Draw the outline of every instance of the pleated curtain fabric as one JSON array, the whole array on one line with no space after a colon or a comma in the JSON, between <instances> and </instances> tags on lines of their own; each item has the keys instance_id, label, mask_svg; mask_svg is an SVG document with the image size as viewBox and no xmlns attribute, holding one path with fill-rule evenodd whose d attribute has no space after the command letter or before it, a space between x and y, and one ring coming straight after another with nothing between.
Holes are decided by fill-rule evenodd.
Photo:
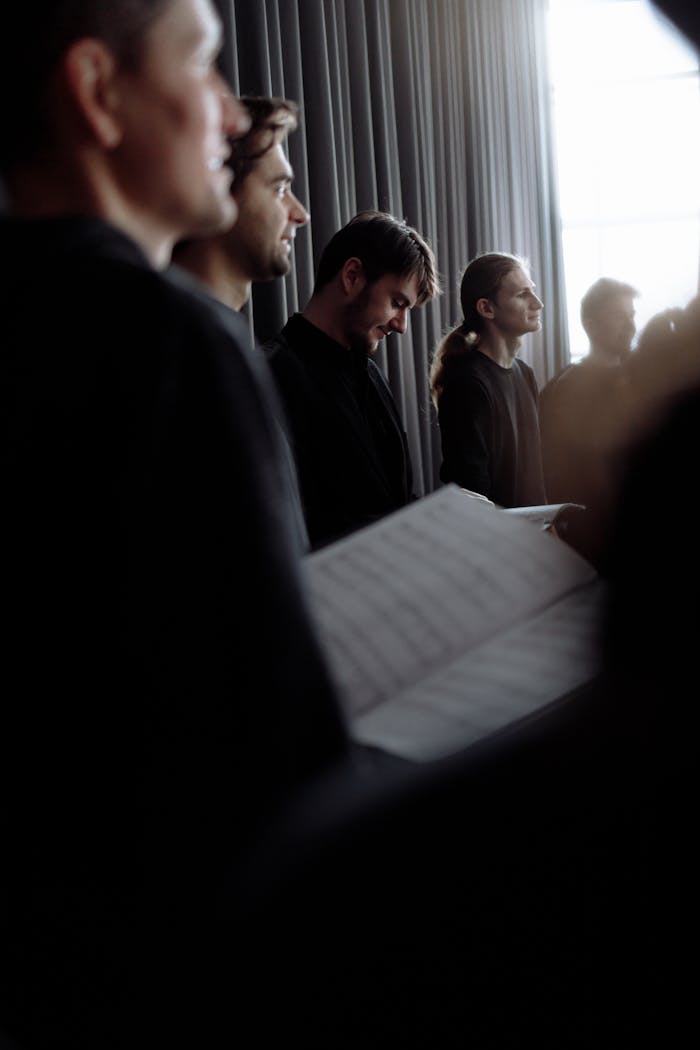
<instances>
[{"instance_id":1,"label":"pleated curtain fabric","mask_svg":"<svg viewBox=\"0 0 700 1050\"><path fill-rule=\"evenodd\" d=\"M459 284L466 262L481 251L504 250L527 256L545 308L542 333L527 337L521 355L535 370L540 386L568 361L563 267L550 110L546 25L547 0L216 0L225 28L224 71L235 93L283 96L300 104L300 127L288 140L289 158L296 174L295 191L312 215L309 225L297 234L292 271L284 280L255 285L249 311L251 326L260 341L278 332L292 312L303 308L311 294L316 264L328 239L359 210L377 207L405 219L428 239L436 254L444 291L439 299L413 311L406 335L386 341L376 360L389 379L408 433L418 495L426 494L439 486L440 441L428 386L429 361L443 333L460 320Z\"/></svg>"}]
</instances>

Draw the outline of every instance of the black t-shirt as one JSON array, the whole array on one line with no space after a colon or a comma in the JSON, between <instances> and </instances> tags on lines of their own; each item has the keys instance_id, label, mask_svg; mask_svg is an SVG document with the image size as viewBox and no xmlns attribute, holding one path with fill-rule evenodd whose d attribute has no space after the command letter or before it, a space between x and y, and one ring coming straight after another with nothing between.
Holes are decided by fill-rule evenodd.
<instances>
[{"instance_id":1,"label":"black t-shirt","mask_svg":"<svg viewBox=\"0 0 700 1050\"><path fill-rule=\"evenodd\" d=\"M510 368L504 368L475 348L448 362L444 378L444 387L437 404L442 448L440 479L480 493L503 507L540 505L546 502L542 470L538 416L537 384L532 369L516 358Z\"/></svg>"}]
</instances>

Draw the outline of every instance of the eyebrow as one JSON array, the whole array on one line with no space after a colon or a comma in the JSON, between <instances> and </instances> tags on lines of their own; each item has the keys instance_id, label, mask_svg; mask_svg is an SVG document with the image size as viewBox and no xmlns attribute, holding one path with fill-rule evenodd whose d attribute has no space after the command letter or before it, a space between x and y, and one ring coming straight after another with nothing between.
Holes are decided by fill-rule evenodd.
<instances>
[{"instance_id":1,"label":"eyebrow","mask_svg":"<svg viewBox=\"0 0 700 1050\"><path fill-rule=\"evenodd\" d=\"M276 173L270 175L267 180L269 185L273 185L285 182L290 184L293 182L295 175L291 168L287 171L279 171Z\"/></svg>"}]
</instances>

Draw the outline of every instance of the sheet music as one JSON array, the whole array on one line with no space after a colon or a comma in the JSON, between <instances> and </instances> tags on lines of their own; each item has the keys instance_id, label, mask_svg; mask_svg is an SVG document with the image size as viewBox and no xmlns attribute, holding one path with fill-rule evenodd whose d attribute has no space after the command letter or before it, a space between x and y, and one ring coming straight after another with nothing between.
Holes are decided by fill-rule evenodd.
<instances>
[{"instance_id":1,"label":"sheet music","mask_svg":"<svg viewBox=\"0 0 700 1050\"><path fill-rule=\"evenodd\" d=\"M531 716L595 678L599 668L598 625L604 586L597 580L526 623L474 649L423 680L419 685L407 688L355 718L352 733L360 741L418 761L442 757Z\"/></svg>"},{"instance_id":2,"label":"sheet music","mask_svg":"<svg viewBox=\"0 0 700 1050\"><path fill-rule=\"evenodd\" d=\"M492 695L505 687L497 678L505 665L501 657L484 649L480 660L474 655L471 665L456 663L479 646L534 617L597 576L592 567L558 539L542 532L533 522L511 515L504 515L449 486L382 521L306 558L313 607L350 716L355 719L398 697L410 687L425 688L430 675L452 669L452 674L479 674L481 694L489 674L493 676ZM542 674L548 662L553 662L555 639L563 643L568 629L565 619L554 617L531 634L526 661L532 661L532 647L540 645L543 661L536 674Z\"/></svg>"}]
</instances>

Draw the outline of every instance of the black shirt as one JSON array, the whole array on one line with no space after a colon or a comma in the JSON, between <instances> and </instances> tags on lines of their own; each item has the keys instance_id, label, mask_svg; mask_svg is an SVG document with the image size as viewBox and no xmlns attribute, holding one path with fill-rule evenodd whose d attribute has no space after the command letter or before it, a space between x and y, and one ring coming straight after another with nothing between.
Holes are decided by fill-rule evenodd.
<instances>
[{"instance_id":1,"label":"black shirt","mask_svg":"<svg viewBox=\"0 0 700 1050\"><path fill-rule=\"evenodd\" d=\"M387 381L366 352L342 346L298 314L293 315L279 335L263 345L282 400L297 465L307 526L312 546L317 547L368 524L405 505L412 499L412 472L406 436Z\"/></svg>"},{"instance_id":2,"label":"black shirt","mask_svg":"<svg viewBox=\"0 0 700 1050\"><path fill-rule=\"evenodd\" d=\"M348 750L345 729L303 587L268 371L242 320L182 278L156 272L136 244L99 219L1 220L0 224L0 435L2 602L0 741L0 818L3 846L0 897L13 905L0 910L0 992L4 1027L23 1046L122 1047L138 1032L144 1042L174 1045L187 1008L196 1027L211 1018L210 990L231 954L216 951L217 909L232 864L295 793ZM213 1041L191 1033L181 1042Z\"/></svg>"},{"instance_id":3,"label":"black shirt","mask_svg":"<svg viewBox=\"0 0 700 1050\"><path fill-rule=\"evenodd\" d=\"M546 503L541 457L537 387L533 369L516 358L509 369L501 366L475 348L450 361L444 377L444 387L437 404L442 447L441 479L480 493L503 507L540 505Z\"/></svg>"}]
</instances>

